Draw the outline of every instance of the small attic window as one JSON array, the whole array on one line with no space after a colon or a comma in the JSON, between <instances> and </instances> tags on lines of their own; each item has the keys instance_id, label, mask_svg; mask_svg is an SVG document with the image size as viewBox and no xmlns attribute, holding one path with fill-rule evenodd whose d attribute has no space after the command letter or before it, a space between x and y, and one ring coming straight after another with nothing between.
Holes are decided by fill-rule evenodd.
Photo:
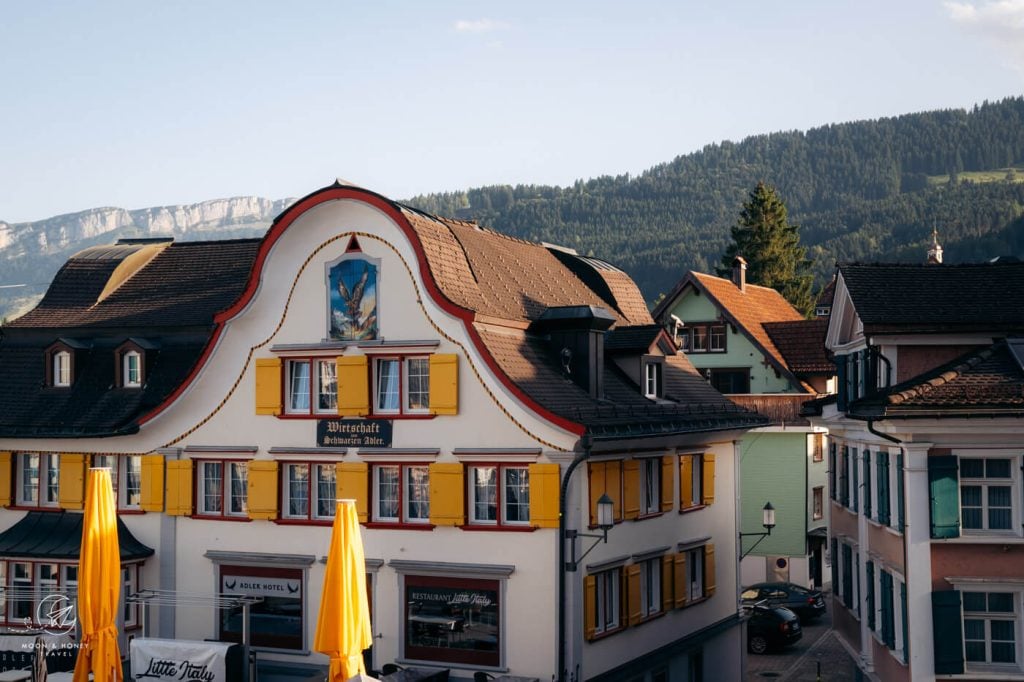
<instances>
[{"instance_id":1,"label":"small attic window","mask_svg":"<svg viewBox=\"0 0 1024 682\"><path fill-rule=\"evenodd\" d=\"M141 355L136 351L129 351L123 354L123 385L126 387L140 387L142 382L141 369Z\"/></svg>"},{"instance_id":2,"label":"small attic window","mask_svg":"<svg viewBox=\"0 0 1024 682\"><path fill-rule=\"evenodd\" d=\"M52 356L52 374L54 387L69 387L71 384L71 353L65 350L56 351Z\"/></svg>"},{"instance_id":3,"label":"small attic window","mask_svg":"<svg viewBox=\"0 0 1024 682\"><path fill-rule=\"evenodd\" d=\"M45 378L44 380L45 386L55 388L68 388L74 383L75 375L75 351L87 347L76 340L60 339L47 348L44 353Z\"/></svg>"},{"instance_id":4,"label":"small attic window","mask_svg":"<svg viewBox=\"0 0 1024 682\"><path fill-rule=\"evenodd\" d=\"M644 396L650 399L659 399L663 397L663 359L659 357L645 357L643 362L644 368Z\"/></svg>"},{"instance_id":5,"label":"small attic window","mask_svg":"<svg viewBox=\"0 0 1024 682\"><path fill-rule=\"evenodd\" d=\"M115 350L115 386L122 388L140 388L146 383L146 352L157 347L145 341L137 339L129 339Z\"/></svg>"}]
</instances>

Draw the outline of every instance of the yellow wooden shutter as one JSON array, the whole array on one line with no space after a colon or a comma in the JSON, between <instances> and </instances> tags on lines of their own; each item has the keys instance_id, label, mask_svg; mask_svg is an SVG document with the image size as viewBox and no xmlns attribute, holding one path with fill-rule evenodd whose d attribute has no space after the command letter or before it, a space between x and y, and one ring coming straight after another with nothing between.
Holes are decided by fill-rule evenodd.
<instances>
[{"instance_id":1,"label":"yellow wooden shutter","mask_svg":"<svg viewBox=\"0 0 1024 682\"><path fill-rule=\"evenodd\" d=\"M640 461L632 458L623 462L623 467L624 515L626 519L638 519L640 508Z\"/></svg>"},{"instance_id":2,"label":"yellow wooden shutter","mask_svg":"<svg viewBox=\"0 0 1024 682\"><path fill-rule=\"evenodd\" d=\"M253 460L248 463L247 498L247 509L250 519L259 519L272 520L277 518L279 493L278 480L278 462L273 460Z\"/></svg>"},{"instance_id":3,"label":"yellow wooden shutter","mask_svg":"<svg viewBox=\"0 0 1024 682\"><path fill-rule=\"evenodd\" d=\"M673 559L672 555L665 555L661 557L661 569L662 611L669 611L673 606L674 601L673 582Z\"/></svg>"},{"instance_id":4,"label":"yellow wooden shutter","mask_svg":"<svg viewBox=\"0 0 1024 682\"><path fill-rule=\"evenodd\" d=\"M342 462L335 465L336 474L337 500L348 499L355 500L358 518L360 522L368 521L369 494L368 465L364 462Z\"/></svg>"},{"instance_id":5,"label":"yellow wooden shutter","mask_svg":"<svg viewBox=\"0 0 1024 682\"><path fill-rule=\"evenodd\" d=\"M157 454L152 455L146 455L141 458L142 465L141 472L140 499L140 508L145 511L162 512L164 500L164 456Z\"/></svg>"},{"instance_id":6,"label":"yellow wooden shutter","mask_svg":"<svg viewBox=\"0 0 1024 682\"><path fill-rule=\"evenodd\" d=\"M86 473L88 464L88 457L82 454L61 453L59 457L59 478L58 501L60 507L64 509L80 510L84 508L85 484Z\"/></svg>"},{"instance_id":7,"label":"yellow wooden shutter","mask_svg":"<svg viewBox=\"0 0 1024 682\"><path fill-rule=\"evenodd\" d=\"M704 594L709 597L714 594L716 586L714 544L709 542L704 548L704 575L705 589Z\"/></svg>"},{"instance_id":8,"label":"yellow wooden shutter","mask_svg":"<svg viewBox=\"0 0 1024 682\"><path fill-rule=\"evenodd\" d=\"M0 451L0 506L7 507L12 504L12 495L14 487L12 484L13 470L13 463L14 459L11 452L7 451Z\"/></svg>"},{"instance_id":9,"label":"yellow wooden shutter","mask_svg":"<svg viewBox=\"0 0 1024 682\"><path fill-rule=\"evenodd\" d=\"M606 462L592 462L588 464L589 494L589 522L590 526L595 526L597 522L596 514L597 510L597 501L604 492L606 485Z\"/></svg>"},{"instance_id":10,"label":"yellow wooden shutter","mask_svg":"<svg viewBox=\"0 0 1024 682\"><path fill-rule=\"evenodd\" d=\"M552 463L535 463L528 466L530 517L531 525L541 528L559 528L560 472L559 464Z\"/></svg>"},{"instance_id":11,"label":"yellow wooden shutter","mask_svg":"<svg viewBox=\"0 0 1024 682\"><path fill-rule=\"evenodd\" d=\"M439 415L455 415L458 411L458 356L454 354L432 354L429 360L429 401L431 413Z\"/></svg>"},{"instance_id":12,"label":"yellow wooden shutter","mask_svg":"<svg viewBox=\"0 0 1024 682\"><path fill-rule=\"evenodd\" d=\"M663 456L661 464L661 511L665 512L670 511L674 508L675 501L674 496L675 462L674 456Z\"/></svg>"},{"instance_id":13,"label":"yellow wooden shutter","mask_svg":"<svg viewBox=\"0 0 1024 682\"><path fill-rule=\"evenodd\" d=\"M686 571L686 552L680 552L671 556L674 570L674 604L676 608L685 607L687 603L688 589L688 585Z\"/></svg>"},{"instance_id":14,"label":"yellow wooden shutter","mask_svg":"<svg viewBox=\"0 0 1024 682\"><path fill-rule=\"evenodd\" d=\"M594 639L596 631L596 577L592 575L584 576L584 631L585 639L589 641Z\"/></svg>"},{"instance_id":15,"label":"yellow wooden shutter","mask_svg":"<svg viewBox=\"0 0 1024 682\"><path fill-rule=\"evenodd\" d=\"M337 402L338 414L342 416L365 416L370 414L369 366L367 356L363 355L337 357Z\"/></svg>"},{"instance_id":16,"label":"yellow wooden shutter","mask_svg":"<svg viewBox=\"0 0 1024 682\"><path fill-rule=\"evenodd\" d=\"M605 491L613 501L613 520L622 520L623 516L622 491L622 460L606 462Z\"/></svg>"},{"instance_id":17,"label":"yellow wooden shutter","mask_svg":"<svg viewBox=\"0 0 1024 682\"><path fill-rule=\"evenodd\" d=\"M260 415L278 415L282 413L282 362L280 358L260 358L255 360L255 414Z\"/></svg>"},{"instance_id":18,"label":"yellow wooden shutter","mask_svg":"<svg viewBox=\"0 0 1024 682\"><path fill-rule=\"evenodd\" d=\"M440 526L460 526L465 524L465 499L464 468L461 463L432 463L429 467L430 511L430 520L432 524Z\"/></svg>"},{"instance_id":19,"label":"yellow wooden shutter","mask_svg":"<svg viewBox=\"0 0 1024 682\"><path fill-rule=\"evenodd\" d=\"M702 502L705 506L713 503L715 498L715 455L709 453L703 455L703 472L702 491L703 497Z\"/></svg>"},{"instance_id":20,"label":"yellow wooden shutter","mask_svg":"<svg viewBox=\"0 0 1024 682\"><path fill-rule=\"evenodd\" d=\"M626 567L626 575L627 591L626 589L627 601L628 625L635 625L639 623L643 617L641 591L641 581L640 577L641 569L639 565L634 564Z\"/></svg>"},{"instance_id":21,"label":"yellow wooden shutter","mask_svg":"<svg viewBox=\"0 0 1024 682\"><path fill-rule=\"evenodd\" d=\"M680 458L680 501L681 509L686 509L694 505L693 492L693 457L688 455L683 455Z\"/></svg>"},{"instance_id":22,"label":"yellow wooden shutter","mask_svg":"<svg viewBox=\"0 0 1024 682\"><path fill-rule=\"evenodd\" d=\"M188 516L192 514L193 488L192 484L193 478L193 461L188 459L181 460L170 460L166 461L165 484L166 515Z\"/></svg>"}]
</instances>

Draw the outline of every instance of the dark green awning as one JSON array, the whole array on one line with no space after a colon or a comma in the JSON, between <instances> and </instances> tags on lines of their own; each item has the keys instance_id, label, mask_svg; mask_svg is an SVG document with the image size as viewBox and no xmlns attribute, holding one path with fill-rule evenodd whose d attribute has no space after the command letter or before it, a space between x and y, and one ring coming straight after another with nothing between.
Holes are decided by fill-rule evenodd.
<instances>
[{"instance_id":1,"label":"dark green awning","mask_svg":"<svg viewBox=\"0 0 1024 682\"><path fill-rule=\"evenodd\" d=\"M61 511L30 511L19 521L0 535L0 557L63 560L78 560L82 534L83 514ZM153 555L155 551L136 539L119 517L117 523L121 562L142 559Z\"/></svg>"}]
</instances>

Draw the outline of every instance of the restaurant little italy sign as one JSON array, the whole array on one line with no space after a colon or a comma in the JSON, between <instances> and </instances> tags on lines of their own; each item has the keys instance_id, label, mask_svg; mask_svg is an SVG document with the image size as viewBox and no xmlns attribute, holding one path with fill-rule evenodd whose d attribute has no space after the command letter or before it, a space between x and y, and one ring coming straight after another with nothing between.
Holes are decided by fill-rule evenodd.
<instances>
[{"instance_id":1,"label":"restaurant little italy sign","mask_svg":"<svg viewBox=\"0 0 1024 682\"><path fill-rule=\"evenodd\" d=\"M226 667L227 654L230 644L207 642L134 638L130 645L131 667L134 680L150 682L227 682Z\"/></svg>"},{"instance_id":2,"label":"restaurant little italy sign","mask_svg":"<svg viewBox=\"0 0 1024 682\"><path fill-rule=\"evenodd\" d=\"M392 422L388 420L340 419L322 419L317 421L317 446L322 447L390 447L392 443Z\"/></svg>"}]
</instances>

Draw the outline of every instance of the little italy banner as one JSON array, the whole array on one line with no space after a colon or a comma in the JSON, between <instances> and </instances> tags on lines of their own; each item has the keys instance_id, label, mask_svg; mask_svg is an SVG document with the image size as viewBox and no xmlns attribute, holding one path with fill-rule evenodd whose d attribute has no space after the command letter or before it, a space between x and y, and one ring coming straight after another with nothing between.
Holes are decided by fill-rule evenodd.
<instances>
[{"instance_id":1,"label":"little italy banner","mask_svg":"<svg viewBox=\"0 0 1024 682\"><path fill-rule=\"evenodd\" d=\"M134 680L150 682L227 682L226 667L227 652L232 644L228 643L135 638L131 641L130 650L132 675Z\"/></svg>"}]
</instances>

